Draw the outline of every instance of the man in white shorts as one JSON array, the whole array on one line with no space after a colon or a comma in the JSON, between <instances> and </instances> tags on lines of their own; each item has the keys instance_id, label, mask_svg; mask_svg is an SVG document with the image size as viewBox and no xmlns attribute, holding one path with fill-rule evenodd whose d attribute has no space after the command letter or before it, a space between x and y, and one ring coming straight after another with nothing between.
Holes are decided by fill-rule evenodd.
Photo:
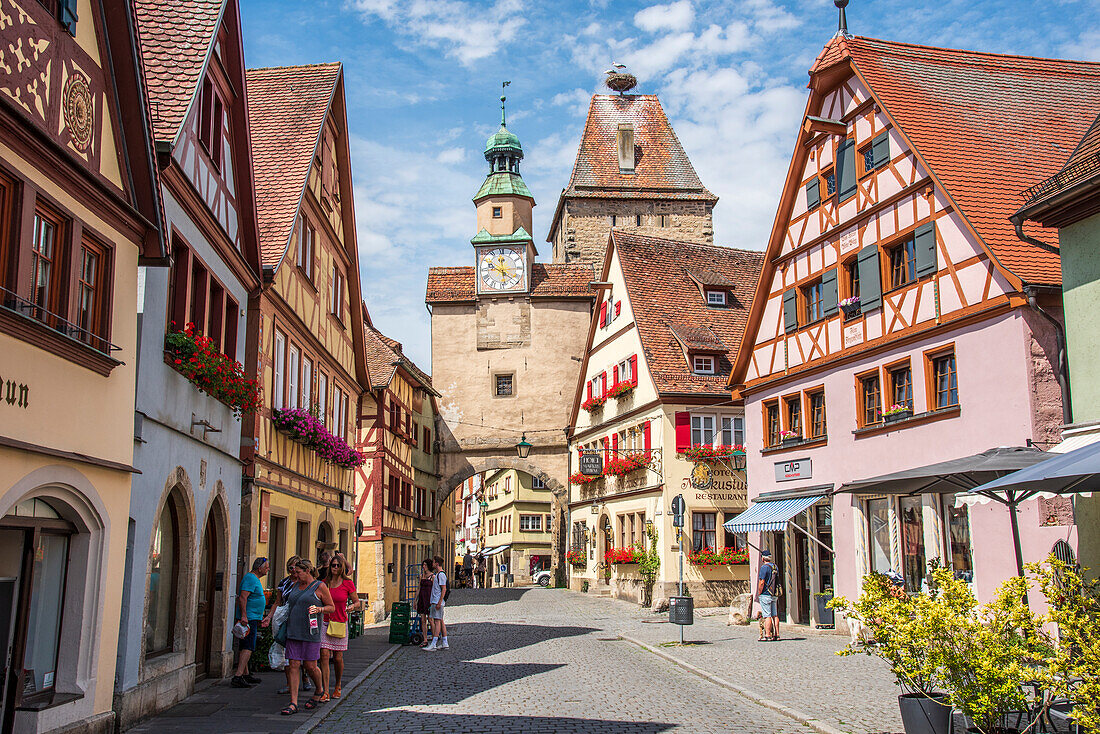
<instances>
[{"instance_id":1,"label":"man in white shorts","mask_svg":"<svg viewBox=\"0 0 1100 734\"><path fill-rule=\"evenodd\" d=\"M434 651L449 648L446 627L443 620L448 581L443 569L443 558L437 555L433 558L434 572L430 601L429 621L432 627L433 637L431 643L423 650Z\"/></svg>"}]
</instances>

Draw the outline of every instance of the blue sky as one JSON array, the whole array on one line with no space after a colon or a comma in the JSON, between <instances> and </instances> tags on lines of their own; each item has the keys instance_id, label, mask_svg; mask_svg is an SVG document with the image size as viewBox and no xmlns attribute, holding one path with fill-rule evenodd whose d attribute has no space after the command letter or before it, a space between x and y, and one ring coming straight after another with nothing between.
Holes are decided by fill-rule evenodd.
<instances>
[{"instance_id":1,"label":"blue sky","mask_svg":"<svg viewBox=\"0 0 1100 734\"><path fill-rule=\"evenodd\" d=\"M345 67L361 275L364 297L376 326L405 345L406 352L425 370L431 369L429 319L423 300L428 266L472 264L473 196L486 174L483 144L499 123L500 81L508 79L508 125L524 144L523 175L535 198L535 244L548 260L550 247L544 242L557 198L568 179L591 94L602 91L602 73L612 61L624 63L639 77L638 92L657 93L704 183L721 198L714 212L717 244L754 249L764 248L806 98L806 70L836 29L837 12L830 0L680 0L668 3L585 0L543 2L510 0L241 0L247 65L251 67L341 61ZM848 27L853 34L914 43L997 52L1100 61L1100 0L872 0L852 0L848 8Z\"/></svg>"}]
</instances>

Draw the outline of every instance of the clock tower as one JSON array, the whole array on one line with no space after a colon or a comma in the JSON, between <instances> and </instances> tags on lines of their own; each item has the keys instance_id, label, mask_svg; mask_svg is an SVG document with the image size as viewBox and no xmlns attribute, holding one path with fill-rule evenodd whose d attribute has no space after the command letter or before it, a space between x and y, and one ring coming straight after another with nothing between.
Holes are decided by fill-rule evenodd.
<instances>
[{"instance_id":1,"label":"clock tower","mask_svg":"<svg viewBox=\"0 0 1100 734\"><path fill-rule=\"evenodd\" d=\"M532 212L535 202L520 174L519 168L523 153L519 138L506 128L504 105L506 97L501 96L501 127L487 141L484 156L489 165L488 175L473 200L476 207L478 232L471 241L476 255L475 270L478 295L524 295L530 291L533 261L537 254L532 237Z\"/></svg>"}]
</instances>

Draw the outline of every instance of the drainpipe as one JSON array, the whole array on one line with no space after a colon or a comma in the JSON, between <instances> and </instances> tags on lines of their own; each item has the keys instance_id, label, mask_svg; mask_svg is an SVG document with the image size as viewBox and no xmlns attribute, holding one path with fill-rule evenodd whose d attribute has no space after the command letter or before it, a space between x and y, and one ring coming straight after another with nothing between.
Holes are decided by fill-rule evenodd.
<instances>
[{"instance_id":1,"label":"drainpipe","mask_svg":"<svg viewBox=\"0 0 1100 734\"><path fill-rule=\"evenodd\" d=\"M1036 288L1029 286L1024 286L1024 293L1028 300L1030 307L1048 321L1054 328L1056 333L1057 359L1056 375L1060 387L1063 412L1063 422L1066 426L1072 422L1072 410L1070 402L1070 391L1068 375L1068 363L1064 328L1061 323L1038 304ZM1019 225L1016 226L1019 232Z\"/></svg>"}]
</instances>

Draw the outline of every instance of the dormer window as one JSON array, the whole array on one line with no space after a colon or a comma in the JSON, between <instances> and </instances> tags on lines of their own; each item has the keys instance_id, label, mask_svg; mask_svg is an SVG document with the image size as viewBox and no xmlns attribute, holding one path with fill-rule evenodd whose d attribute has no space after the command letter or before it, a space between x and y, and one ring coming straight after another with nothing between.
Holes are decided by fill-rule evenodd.
<instances>
[{"instance_id":1,"label":"dormer window","mask_svg":"<svg viewBox=\"0 0 1100 734\"><path fill-rule=\"evenodd\" d=\"M634 173L635 165L635 153L634 132L632 124L619 124L617 132L617 147L620 173Z\"/></svg>"},{"instance_id":2,"label":"dormer window","mask_svg":"<svg viewBox=\"0 0 1100 734\"><path fill-rule=\"evenodd\" d=\"M492 218L496 219L497 218L502 218L502 207L492 207Z\"/></svg>"},{"instance_id":3,"label":"dormer window","mask_svg":"<svg viewBox=\"0 0 1100 734\"><path fill-rule=\"evenodd\" d=\"M727 302L725 291L710 290L706 291L707 303L712 306L725 306Z\"/></svg>"},{"instance_id":4,"label":"dormer window","mask_svg":"<svg viewBox=\"0 0 1100 734\"><path fill-rule=\"evenodd\" d=\"M708 355L694 355L693 360L693 370L695 374L711 375L715 374L715 360L714 356Z\"/></svg>"}]
</instances>

